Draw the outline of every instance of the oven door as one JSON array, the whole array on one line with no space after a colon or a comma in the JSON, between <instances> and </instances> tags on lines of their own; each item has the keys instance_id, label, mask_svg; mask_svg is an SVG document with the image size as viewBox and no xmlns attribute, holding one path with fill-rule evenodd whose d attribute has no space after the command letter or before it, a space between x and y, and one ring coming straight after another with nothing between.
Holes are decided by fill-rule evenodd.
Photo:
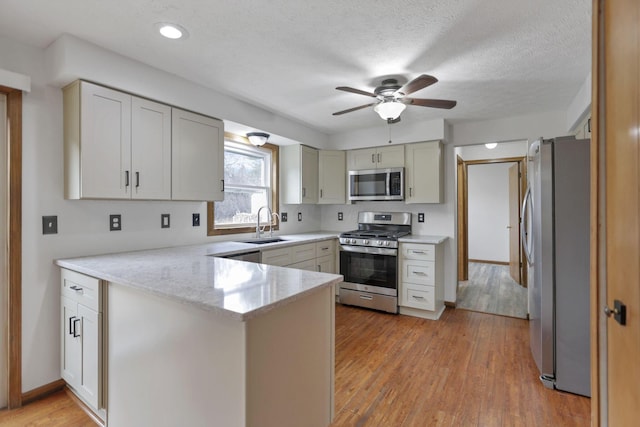
<instances>
[{"instance_id":1,"label":"oven door","mask_svg":"<svg viewBox=\"0 0 640 427\"><path fill-rule=\"evenodd\" d=\"M343 245L340 251L340 272L344 277L344 283L340 286L348 289L378 293L391 296L397 296L397 249L349 246Z\"/></svg>"}]
</instances>

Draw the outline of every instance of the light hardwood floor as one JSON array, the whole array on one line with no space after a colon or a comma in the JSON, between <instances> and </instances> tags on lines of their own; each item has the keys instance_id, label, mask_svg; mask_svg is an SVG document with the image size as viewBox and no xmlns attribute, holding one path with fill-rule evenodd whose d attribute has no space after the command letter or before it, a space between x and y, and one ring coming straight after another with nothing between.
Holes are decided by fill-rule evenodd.
<instances>
[{"instance_id":1,"label":"light hardwood floor","mask_svg":"<svg viewBox=\"0 0 640 427\"><path fill-rule=\"evenodd\" d=\"M438 322L405 316L387 314L337 304L336 309L336 361L335 418L332 427L353 426L382 426L386 427L431 426L590 426L590 399L566 393L545 389L540 382L528 347L528 322L524 320L448 308ZM93 426L63 391L17 411L0 411L0 426Z\"/></svg>"},{"instance_id":2,"label":"light hardwood floor","mask_svg":"<svg viewBox=\"0 0 640 427\"><path fill-rule=\"evenodd\" d=\"M488 313L527 319L527 290L512 279L509 274L509 266L493 264L469 262L469 280L459 282L456 305L457 308Z\"/></svg>"}]
</instances>

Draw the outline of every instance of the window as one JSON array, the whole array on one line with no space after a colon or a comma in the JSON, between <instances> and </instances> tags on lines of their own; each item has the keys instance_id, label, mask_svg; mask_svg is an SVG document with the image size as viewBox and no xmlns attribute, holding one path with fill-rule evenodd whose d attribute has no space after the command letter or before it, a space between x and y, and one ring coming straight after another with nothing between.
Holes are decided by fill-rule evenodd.
<instances>
[{"instance_id":1,"label":"window","mask_svg":"<svg viewBox=\"0 0 640 427\"><path fill-rule=\"evenodd\" d=\"M224 159L224 180L225 186L224 201L218 202L208 202L208 235L214 235L251 232L255 231L258 209L263 206L269 206L274 212L278 206L277 187L277 173L278 147L268 143L261 147L256 147L246 142L244 138L229 134L225 134ZM273 218L269 219L266 209L261 212L261 223L265 224L272 223L274 230L278 228Z\"/></svg>"}]
</instances>

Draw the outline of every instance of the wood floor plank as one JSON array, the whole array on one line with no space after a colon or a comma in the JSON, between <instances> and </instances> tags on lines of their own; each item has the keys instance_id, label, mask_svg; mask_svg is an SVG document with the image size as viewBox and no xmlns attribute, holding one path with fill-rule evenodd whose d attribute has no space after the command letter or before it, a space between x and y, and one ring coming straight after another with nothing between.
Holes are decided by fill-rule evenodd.
<instances>
[{"instance_id":1,"label":"wood floor plank","mask_svg":"<svg viewBox=\"0 0 640 427\"><path fill-rule=\"evenodd\" d=\"M447 308L439 321L383 313L337 304L336 312L335 418L331 427L364 426L423 427L478 426L487 427L590 426L590 399L544 388L540 380L529 349L527 320ZM62 391L17 410L0 411L0 426L95 426L92 420Z\"/></svg>"}]
</instances>

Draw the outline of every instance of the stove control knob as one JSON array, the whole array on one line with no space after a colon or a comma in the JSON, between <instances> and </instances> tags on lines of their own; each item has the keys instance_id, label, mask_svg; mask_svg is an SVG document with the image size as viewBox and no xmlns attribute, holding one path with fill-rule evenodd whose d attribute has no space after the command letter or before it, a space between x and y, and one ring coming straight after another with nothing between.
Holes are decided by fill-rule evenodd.
<instances>
[{"instance_id":1,"label":"stove control knob","mask_svg":"<svg viewBox=\"0 0 640 427\"><path fill-rule=\"evenodd\" d=\"M380 241L377 242L377 246L382 246L386 243L385 242L380 240Z\"/></svg>"},{"instance_id":2,"label":"stove control knob","mask_svg":"<svg viewBox=\"0 0 640 427\"><path fill-rule=\"evenodd\" d=\"M385 242L384 243L385 246L390 246L390 241L387 241Z\"/></svg>"},{"instance_id":3,"label":"stove control knob","mask_svg":"<svg viewBox=\"0 0 640 427\"><path fill-rule=\"evenodd\" d=\"M356 239L349 239L349 242L348 243L352 244L356 244Z\"/></svg>"},{"instance_id":4,"label":"stove control knob","mask_svg":"<svg viewBox=\"0 0 640 427\"><path fill-rule=\"evenodd\" d=\"M370 241L366 239L361 242L365 245L369 245L370 243Z\"/></svg>"}]
</instances>

